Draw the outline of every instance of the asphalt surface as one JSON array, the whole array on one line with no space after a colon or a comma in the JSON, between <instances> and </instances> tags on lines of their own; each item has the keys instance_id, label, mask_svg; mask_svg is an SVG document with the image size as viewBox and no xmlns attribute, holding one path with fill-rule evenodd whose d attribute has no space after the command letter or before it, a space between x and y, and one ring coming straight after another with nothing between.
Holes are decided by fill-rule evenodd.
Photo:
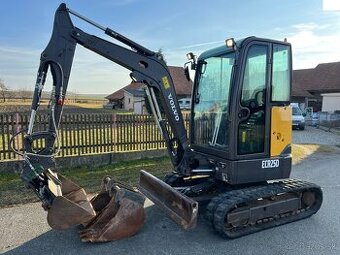
<instances>
[{"instance_id":1,"label":"asphalt surface","mask_svg":"<svg viewBox=\"0 0 340 255\"><path fill-rule=\"evenodd\" d=\"M340 135L335 134L335 133L324 131L323 129L306 126L305 130L294 130L293 133L293 143L300 143L298 144L305 143L319 144L328 145L340 145Z\"/></svg>"},{"instance_id":2,"label":"asphalt surface","mask_svg":"<svg viewBox=\"0 0 340 255\"><path fill-rule=\"evenodd\" d=\"M217 235L202 217L199 218L198 225L195 229L187 231L182 230L155 206L151 205L146 208L147 219L143 228L140 233L133 237L125 240L100 244L93 244L81 243L76 228L64 231L51 230L46 222L46 214L38 203L0 209L0 252L7 254L121 254L212 254L240 254L244 255L257 254L307 254L314 255L318 254L336 255L340 254L340 204L338 199L340 195L340 154L315 154L310 156L300 164L293 167L292 177L317 183L322 187L324 195L324 201L318 213L310 218L232 240L226 240Z\"/></svg>"}]
</instances>

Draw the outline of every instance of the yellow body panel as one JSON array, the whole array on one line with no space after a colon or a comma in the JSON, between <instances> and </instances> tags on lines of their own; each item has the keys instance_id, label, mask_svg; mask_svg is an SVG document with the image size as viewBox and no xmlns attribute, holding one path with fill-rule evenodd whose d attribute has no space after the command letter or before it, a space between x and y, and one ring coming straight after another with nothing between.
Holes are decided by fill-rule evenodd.
<instances>
[{"instance_id":1,"label":"yellow body panel","mask_svg":"<svg viewBox=\"0 0 340 255\"><path fill-rule=\"evenodd\" d=\"M279 156L287 146L291 144L292 140L292 109L290 106L282 107L278 107L274 106L276 107L272 107L271 118L271 132L270 153L271 157L275 156Z\"/></svg>"}]
</instances>

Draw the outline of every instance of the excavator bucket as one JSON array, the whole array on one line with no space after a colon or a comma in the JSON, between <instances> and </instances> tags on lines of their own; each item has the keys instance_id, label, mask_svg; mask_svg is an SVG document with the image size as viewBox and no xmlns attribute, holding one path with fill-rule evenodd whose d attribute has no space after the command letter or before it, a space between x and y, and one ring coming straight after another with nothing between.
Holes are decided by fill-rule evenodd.
<instances>
[{"instance_id":1,"label":"excavator bucket","mask_svg":"<svg viewBox=\"0 0 340 255\"><path fill-rule=\"evenodd\" d=\"M147 172L141 169L140 174L139 190L147 197L153 202L166 212L174 221L185 229L189 229L195 227L197 220L198 206L198 202L186 196L173 188L169 185Z\"/></svg>"},{"instance_id":2,"label":"excavator bucket","mask_svg":"<svg viewBox=\"0 0 340 255\"><path fill-rule=\"evenodd\" d=\"M49 172L48 176L49 178L48 182L50 191L55 195L51 206L48 210L47 220L51 228L60 230L69 228L73 226L81 224L85 224L91 221L96 214L90 202L87 197L87 195L83 188L80 187L73 182L61 175L57 175L56 173ZM56 180L60 180L60 185L56 184Z\"/></svg>"},{"instance_id":3,"label":"excavator bucket","mask_svg":"<svg viewBox=\"0 0 340 255\"><path fill-rule=\"evenodd\" d=\"M48 211L47 221L50 226L54 229L66 229L73 226L81 224L86 227L80 233L80 237L83 242L103 242L122 239L129 237L137 233L143 225L145 220L144 207L145 197L135 189L123 183L114 180L110 177L104 177L101 192L89 201L84 190L74 183L66 178L51 171L47 171L48 181L50 190L55 196L52 204Z\"/></svg>"},{"instance_id":4,"label":"excavator bucket","mask_svg":"<svg viewBox=\"0 0 340 255\"><path fill-rule=\"evenodd\" d=\"M142 228L145 219L144 206L145 197L140 193L127 185L116 181L106 176L103 181L103 189L98 195L91 200L91 202L97 213L97 215L80 233L80 237L83 242L103 242L123 239L134 235Z\"/></svg>"}]
</instances>

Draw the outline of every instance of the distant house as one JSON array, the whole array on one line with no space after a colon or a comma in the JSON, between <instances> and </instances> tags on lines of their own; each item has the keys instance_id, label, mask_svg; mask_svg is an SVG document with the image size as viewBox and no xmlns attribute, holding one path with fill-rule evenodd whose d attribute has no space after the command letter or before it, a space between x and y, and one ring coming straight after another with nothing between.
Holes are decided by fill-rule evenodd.
<instances>
[{"instance_id":1,"label":"distant house","mask_svg":"<svg viewBox=\"0 0 340 255\"><path fill-rule=\"evenodd\" d=\"M124 90L124 99L123 97L124 102L123 104L125 109L130 111L130 110L134 111L135 114L144 114L146 113L145 106L145 91L142 89L137 89L127 88L125 89Z\"/></svg>"},{"instance_id":2,"label":"distant house","mask_svg":"<svg viewBox=\"0 0 340 255\"><path fill-rule=\"evenodd\" d=\"M322 111L325 112L340 112L340 93L329 93L325 94L321 94L323 99L322 102Z\"/></svg>"},{"instance_id":3,"label":"distant house","mask_svg":"<svg viewBox=\"0 0 340 255\"><path fill-rule=\"evenodd\" d=\"M146 84L133 82L128 85L124 87L105 97L109 102L111 104L115 106L115 108L119 108L127 110L132 110L136 113L145 113L145 99L144 101L145 96L143 88ZM173 80L176 92L178 99L191 97L192 88L193 84L192 81L187 80L184 74L184 70L182 67L170 66L169 67L170 74Z\"/></svg>"},{"instance_id":4,"label":"distant house","mask_svg":"<svg viewBox=\"0 0 340 255\"><path fill-rule=\"evenodd\" d=\"M136 83L132 82L132 83L124 87L105 97L109 102L109 104L113 105L115 109L125 109L124 104L124 90L129 89L141 89L143 85L144 84L138 83Z\"/></svg>"},{"instance_id":5,"label":"distant house","mask_svg":"<svg viewBox=\"0 0 340 255\"><path fill-rule=\"evenodd\" d=\"M303 108L308 107L312 107L316 111L340 111L340 98L338 93L340 93L340 62L335 62L331 63L323 63L318 65L313 69L293 70L292 95L292 101L300 103Z\"/></svg>"}]
</instances>

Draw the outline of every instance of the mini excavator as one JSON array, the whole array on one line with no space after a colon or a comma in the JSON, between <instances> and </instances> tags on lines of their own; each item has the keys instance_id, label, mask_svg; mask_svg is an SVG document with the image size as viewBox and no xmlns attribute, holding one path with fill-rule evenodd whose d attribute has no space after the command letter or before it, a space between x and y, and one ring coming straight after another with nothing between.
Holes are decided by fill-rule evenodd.
<instances>
[{"instance_id":1,"label":"mini excavator","mask_svg":"<svg viewBox=\"0 0 340 255\"><path fill-rule=\"evenodd\" d=\"M291 147L292 135L290 98L292 74L292 62L291 45L285 41L279 41L254 37L250 37L240 40L228 39L222 46L205 51L198 58L192 53L187 54L188 61L185 65L185 74L190 80L189 69L195 70L192 95L189 139L186 132L173 81L162 55L146 48L109 28L100 25L61 4L56 11L51 39L42 53L34 92L28 129L24 131L24 152L13 149L22 156L21 180L37 194L48 213L47 219L50 226L55 229L64 229L81 224L85 227L79 234L83 242L101 242L121 239L134 235L142 228L145 218L143 204L146 197L162 208L175 221L185 229L195 227L199 208L216 232L225 238L234 238L309 217L318 211L322 202L322 190L318 185L300 180L290 179L292 160ZM104 178L101 192L90 200L83 189L57 172L54 159L60 149L58 130L67 89L75 50L78 44L131 71L131 80L145 84L146 95L156 122L164 138L174 170L161 180L141 169L139 187L131 187L108 176ZM41 96L48 71L52 77L52 89L50 101L48 131L34 131L35 116L41 100ZM89 34L73 25L71 15L76 17L96 27L125 47ZM36 149L34 145L37 140L43 140L44 148Z\"/></svg>"}]
</instances>

